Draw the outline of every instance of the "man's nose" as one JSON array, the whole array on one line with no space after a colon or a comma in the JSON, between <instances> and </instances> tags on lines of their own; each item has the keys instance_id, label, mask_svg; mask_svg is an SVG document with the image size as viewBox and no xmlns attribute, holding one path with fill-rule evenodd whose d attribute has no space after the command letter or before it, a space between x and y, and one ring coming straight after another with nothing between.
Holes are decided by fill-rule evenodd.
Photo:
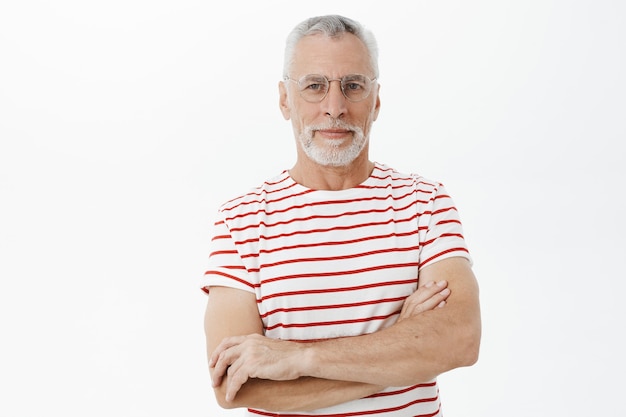
<instances>
[{"instance_id":1,"label":"man's nose","mask_svg":"<svg viewBox=\"0 0 626 417\"><path fill-rule=\"evenodd\" d=\"M339 118L345 114L347 109L347 100L343 93L341 88L341 84L340 80L331 80L329 83L329 89L327 94L322 103L325 113L330 116L334 118Z\"/></svg>"}]
</instances>

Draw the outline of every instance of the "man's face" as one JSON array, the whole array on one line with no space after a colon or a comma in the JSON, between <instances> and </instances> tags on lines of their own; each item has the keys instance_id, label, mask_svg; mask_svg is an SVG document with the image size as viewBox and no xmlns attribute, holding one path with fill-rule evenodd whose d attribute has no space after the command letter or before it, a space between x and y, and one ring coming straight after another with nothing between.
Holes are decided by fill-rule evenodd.
<instances>
[{"instance_id":1,"label":"man's face","mask_svg":"<svg viewBox=\"0 0 626 417\"><path fill-rule=\"evenodd\" d=\"M368 97L361 101L355 102L349 101L342 93L339 81L330 82L328 93L320 102L309 102L300 96L298 83L290 81L280 82L280 107L284 117L292 122L294 133L299 143L299 152L320 165L329 166L346 166L358 158L367 158L367 152L362 151L367 147L372 123L377 117L380 104L378 96L379 85L375 82ZM321 35L308 36L300 40L296 47L294 61L289 73L290 79L297 80L306 75L315 74L326 76L329 80L336 79L352 74L361 74L371 78L375 77L365 45L354 35L347 33L338 38L331 38Z\"/></svg>"}]
</instances>

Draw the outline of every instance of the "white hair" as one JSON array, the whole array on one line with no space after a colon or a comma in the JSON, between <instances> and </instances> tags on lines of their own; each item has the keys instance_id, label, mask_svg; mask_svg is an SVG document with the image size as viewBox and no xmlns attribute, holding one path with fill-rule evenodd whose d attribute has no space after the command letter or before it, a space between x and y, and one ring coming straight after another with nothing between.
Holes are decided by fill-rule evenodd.
<instances>
[{"instance_id":1,"label":"white hair","mask_svg":"<svg viewBox=\"0 0 626 417\"><path fill-rule=\"evenodd\" d=\"M337 15L328 15L309 18L296 26L287 37L284 58L283 77L287 77L289 71L294 59L295 49L296 45L303 37L316 34L323 34L329 37L338 37L345 33L350 33L354 35L364 43L369 53L371 67L374 72L374 77L378 77L378 48L376 40L372 32L359 23L351 19Z\"/></svg>"}]
</instances>

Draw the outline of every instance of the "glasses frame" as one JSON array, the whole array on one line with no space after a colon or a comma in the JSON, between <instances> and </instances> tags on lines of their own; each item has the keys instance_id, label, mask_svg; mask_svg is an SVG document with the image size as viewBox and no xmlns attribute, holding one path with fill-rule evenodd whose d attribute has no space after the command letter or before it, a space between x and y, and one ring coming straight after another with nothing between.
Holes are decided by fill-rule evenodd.
<instances>
[{"instance_id":1,"label":"glasses frame","mask_svg":"<svg viewBox=\"0 0 626 417\"><path fill-rule=\"evenodd\" d=\"M332 79L320 74L308 74L301 77L297 80L288 76L283 77L285 81L291 81L297 84L299 88L299 93L302 98L306 101L312 103L317 103L321 102L325 99L328 94L330 90L330 86L331 82L336 81L340 82L340 88L343 95L347 100L354 103L362 101L368 98L372 91L373 84L377 81L377 77L371 78L363 74L355 74L346 75L340 78ZM309 100L303 96L303 90L301 86L301 82L306 78L311 76L318 76L326 80L328 87L324 95L318 100ZM344 80L350 77L355 77L353 76L358 76L366 78L370 81L370 88L366 95L361 98L357 100L352 99L348 97L344 89Z\"/></svg>"}]
</instances>

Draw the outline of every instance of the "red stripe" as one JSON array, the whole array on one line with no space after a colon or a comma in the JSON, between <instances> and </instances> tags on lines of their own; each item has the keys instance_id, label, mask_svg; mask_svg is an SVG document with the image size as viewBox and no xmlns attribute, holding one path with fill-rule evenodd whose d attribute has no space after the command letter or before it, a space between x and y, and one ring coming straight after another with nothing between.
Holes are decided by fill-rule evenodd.
<instances>
[{"instance_id":1,"label":"red stripe","mask_svg":"<svg viewBox=\"0 0 626 417\"><path fill-rule=\"evenodd\" d=\"M368 236L366 237L355 239L339 241L318 242L314 243L284 246L271 249L262 249L257 253L242 255L242 258L251 257L257 257L261 254L294 249L300 249L312 247L330 246L351 244L380 239L387 239L393 237L406 237L418 233L419 229L414 229L409 232L403 233L391 233L383 235Z\"/></svg>"},{"instance_id":2,"label":"red stripe","mask_svg":"<svg viewBox=\"0 0 626 417\"><path fill-rule=\"evenodd\" d=\"M256 286L246 281L236 277L232 275L227 274L223 272L219 271L211 270L205 271L205 275L217 275L231 279L240 283L244 284L249 287L253 288L257 287Z\"/></svg>"},{"instance_id":3,"label":"red stripe","mask_svg":"<svg viewBox=\"0 0 626 417\"><path fill-rule=\"evenodd\" d=\"M290 279L309 278L315 278L339 276L357 274L381 270L390 269L412 267L418 267L418 262L408 262L406 263L398 264L378 265L366 268L351 270L345 270L330 272L325 272L307 273L279 276L260 281L260 284L267 284L273 282Z\"/></svg>"},{"instance_id":4,"label":"red stripe","mask_svg":"<svg viewBox=\"0 0 626 417\"><path fill-rule=\"evenodd\" d=\"M437 239L445 237L457 237L463 239L463 235L462 234L454 233L443 233L439 236L424 242L422 245L424 247L431 244L437 240Z\"/></svg>"},{"instance_id":5,"label":"red stripe","mask_svg":"<svg viewBox=\"0 0 626 417\"><path fill-rule=\"evenodd\" d=\"M381 316L373 316L365 318L357 319L345 320L329 321L321 322L299 323L293 323L287 324L281 323L277 323L273 325L266 328L266 330L273 330L277 328L305 328L323 326L339 325L348 324L361 323L373 321L385 320L391 317L400 313L400 311L396 311L390 314Z\"/></svg>"},{"instance_id":6,"label":"red stripe","mask_svg":"<svg viewBox=\"0 0 626 417\"><path fill-rule=\"evenodd\" d=\"M283 261L265 264L261 264L258 269L251 269L250 272L258 272L262 268L266 268L295 263L308 262L330 261L339 260L351 259L387 253L405 252L419 250L419 246L414 246L412 247L383 249L359 253L347 255L330 257L299 258L293 259L288 259Z\"/></svg>"},{"instance_id":7,"label":"red stripe","mask_svg":"<svg viewBox=\"0 0 626 417\"><path fill-rule=\"evenodd\" d=\"M430 382L432 383L418 384L412 386L406 387L402 389L394 391L382 392L374 394L366 398L372 398L386 396L391 396L401 394L403 394L410 391L421 388L431 388L433 387L438 383L434 382Z\"/></svg>"},{"instance_id":8,"label":"red stripe","mask_svg":"<svg viewBox=\"0 0 626 417\"><path fill-rule=\"evenodd\" d=\"M221 255L232 255L237 254L237 251L235 250L225 250L221 251L215 251L210 253L209 257L211 257Z\"/></svg>"},{"instance_id":9,"label":"red stripe","mask_svg":"<svg viewBox=\"0 0 626 417\"><path fill-rule=\"evenodd\" d=\"M304 208L325 205L351 204L360 201L372 201L377 200L384 201L389 199L390 197L394 200L399 200L404 199L411 195L409 194L400 198L396 198L391 196L365 198L350 200L339 200L315 202L315 203L302 204L295 206L290 206L284 209L272 211L268 211L261 209L254 211L235 215L235 216L225 218L226 221L232 221L236 219L241 219L250 216L255 216L262 214L269 216L286 213L293 210L298 210ZM387 211L392 210L396 212L400 212L408 209L419 203L427 205L428 201L422 200L411 200L406 206L395 208L397 207L389 206L383 209L377 209L348 212L343 212L330 216L317 216L314 218L335 218L340 216L355 215L373 213L383 213ZM275 224L282 224L279 222Z\"/></svg>"},{"instance_id":10,"label":"red stripe","mask_svg":"<svg viewBox=\"0 0 626 417\"><path fill-rule=\"evenodd\" d=\"M267 181L260 187L256 188L257 192L251 192L239 197L230 200L226 202L223 206L225 206L233 202L246 197L251 196L259 196L263 194L268 194L283 191L296 186L297 184L294 182L282 188L277 189L268 191L267 188L275 186L280 184L288 180L290 178L287 176L276 182L271 182Z\"/></svg>"},{"instance_id":11,"label":"red stripe","mask_svg":"<svg viewBox=\"0 0 626 417\"><path fill-rule=\"evenodd\" d=\"M230 221L253 215L264 214L268 216L285 213L293 210L311 207L331 205L350 204L360 202L381 201L385 201L390 199L394 201L400 201L410 197L418 191L413 189L411 192L401 196L396 196L390 195L369 197L356 199L342 200L319 201L298 205L293 205L280 210L268 211L262 209L252 212L247 212L236 215L232 217L226 217L225 220ZM428 203L424 200L411 200L410 205L403 208L406 208L417 203ZM257 202L247 202L244 204L259 203L265 203L269 205L270 201L261 200ZM273 200L272 204L279 200ZM233 210L239 207L233 207ZM288 197L284 197L280 200L287 198Z\"/></svg>"},{"instance_id":12,"label":"red stripe","mask_svg":"<svg viewBox=\"0 0 626 417\"><path fill-rule=\"evenodd\" d=\"M461 222L457 219L450 219L446 220L443 220L439 221L435 224L440 225L451 223L461 224Z\"/></svg>"},{"instance_id":13,"label":"red stripe","mask_svg":"<svg viewBox=\"0 0 626 417\"><path fill-rule=\"evenodd\" d=\"M438 395L437 397L431 398L419 399L400 406L390 408L374 410L368 410L348 413L334 414L317 414L313 415L301 414L288 414L284 413L276 414L276 413L259 410L248 409L249 413L270 417L275 417L277 416L284 417L349 417L371 415L389 413L404 409L419 403L430 402L434 402L438 400ZM440 413L440 407L433 413L416 415L412 417L433 417Z\"/></svg>"},{"instance_id":14,"label":"red stripe","mask_svg":"<svg viewBox=\"0 0 626 417\"><path fill-rule=\"evenodd\" d=\"M320 229L302 230L270 236L263 235L259 235L259 238L254 238L241 241L236 241L235 244L239 245L264 240L268 240L305 234L309 234L331 232L341 230L348 230L360 228L366 226L379 226L391 223L400 223L413 221L420 215L417 214L410 217L411 218L397 220L392 219L382 222L373 222L365 224L360 224L348 226L339 226L331 228ZM418 227L418 231L428 229L428 226Z\"/></svg>"},{"instance_id":15,"label":"red stripe","mask_svg":"<svg viewBox=\"0 0 626 417\"><path fill-rule=\"evenodd\" d=\"M270 294L257 300L257 303L261 303L269 299L278 297L299 295L314 294L320 294L340 292L357 291L361 290L387 286L411 284L417 282L417 277L407 280L383 282L349 287L341 287L329 289L312 290L302 291L294 291Z\"/></svg>"},{"instance_id":16,"label":"red stripe","mask_svg":"<svg viewBox=\"0 0 626 417\"><path fill-rule=\"evenodd\" d=\"M341 212L334 215L315 215L304 217L296 217L289 220L274 222L276 223L267 223L263 222L246 225L247 226L236 228L232 228L231 231L242 231L251 228L256 228L262 225L269 228L280 225L290 224L295 222L306 221L317 219L330 219L345 218L345 216L352 216L376 213L376 214L388 212L388 211L399 212L406 210L415 204L414 201L406 206L399 208L391 207L387 207L383 209L378 209L364 210L349 212ZM240 216L236 216L226 220L230 221ZM263 213L262 210L253 214ZM424 212L423 214L428 214L428 212Z\"/></svg>"},{"instance_id":17,"label":"red stripe","mask_svg":"<svg viewBox=\"0 0 626 417\"><path fill-rule=\"evenodd\" d=\"M274 200L268 200L264 198L257 200L242 201L234 206L223 210L226 211L231 211L239 208L240 207L252 204L266 204L279 202L290 198L308 194L316 190L307 190L302 192L288 195L278 198ZM251 193L247 194L240 199L242 199L247 196L253 195L257 196L266 195L279 192L284 190L295 186L297 184L292 184L292 185L283 189L273 190L264 190L259 193ZM246 214L252 214L251 212Z\"/></svg>"},{"instance_id":18,"label":"red stripe","mask_svg":"<svg viewBox=\"0 0 626 417\"><path fill-rule=\"evenodd\" d=\"M405 188L413 188L413 182L400 185L390 186L388 184L380 185L366 186L368 185L360 185L354 188L356 188L371 190L379 190L383 189L398 190ZM414 188L411 194L413 193L426 194L431 194L433 190L429 190ZM389 196L393 196L390 193Z\"/></svg>"},{"instance_id":19,"label":"red stripe","mask_svg":"<svg viewBox=\"0 0 626 417\"><path fill-rule=\"evenodd\" d=\"M431 213L433 216L452 210L456 211L457 210L454 206L450 206L448 207L442 208L434 211Z\"/></svg>"},{"instance_id":20,"label":"red stripe","mask_svg":"<svg viewBox=\"0 0 626 417\"><path fill-rule=\"evenodd\" d=\"M469 253L467 249L462 247L457 247L455 248L451 248L447 250L441 252L423 261L419 264L421 268L421 266L428 263L433 260L441 256L452 252L456 252L458 251L462 252Z\"/></svg>"},{"instance_id":21,"label":"red stripe","mask_svg":"<svg viewBox=\"0 0 626 417\"><path fill-rule=\"evenodd\" d=\"M287 308L279 308L269 311L261 316L261 318L266 318L272 315L276 314L280 312L287 313L301 311L310 311L330 309L349 308L355 307L359 307L369 305L381 304L402 301L406 299L406 297L397 297L393 298L386 298L360 302L339 304L307 306Z\"/></svg>"},{"instance_id":22,"label":"red stripe","mask_svg":"<svg viewBox=\"0 0 626 417\"><path fill-rule=\"evenodd\" d=\"M400 173L392 168L388 167L383 169L381 166L377 166L375 171L372 173L371 177L376 179L383 180L390 178L394 178L398 180L410 181L411 184L422 184L426 185L430 187L441 187L444 185L439 182L431 182L420 176L412 174L407 176L406 175L400 176ZM376 175L376 170L385 173L389 173L385 177ZM397 175L395 178L393 174Z\"/></svg>"}]
</instances>

